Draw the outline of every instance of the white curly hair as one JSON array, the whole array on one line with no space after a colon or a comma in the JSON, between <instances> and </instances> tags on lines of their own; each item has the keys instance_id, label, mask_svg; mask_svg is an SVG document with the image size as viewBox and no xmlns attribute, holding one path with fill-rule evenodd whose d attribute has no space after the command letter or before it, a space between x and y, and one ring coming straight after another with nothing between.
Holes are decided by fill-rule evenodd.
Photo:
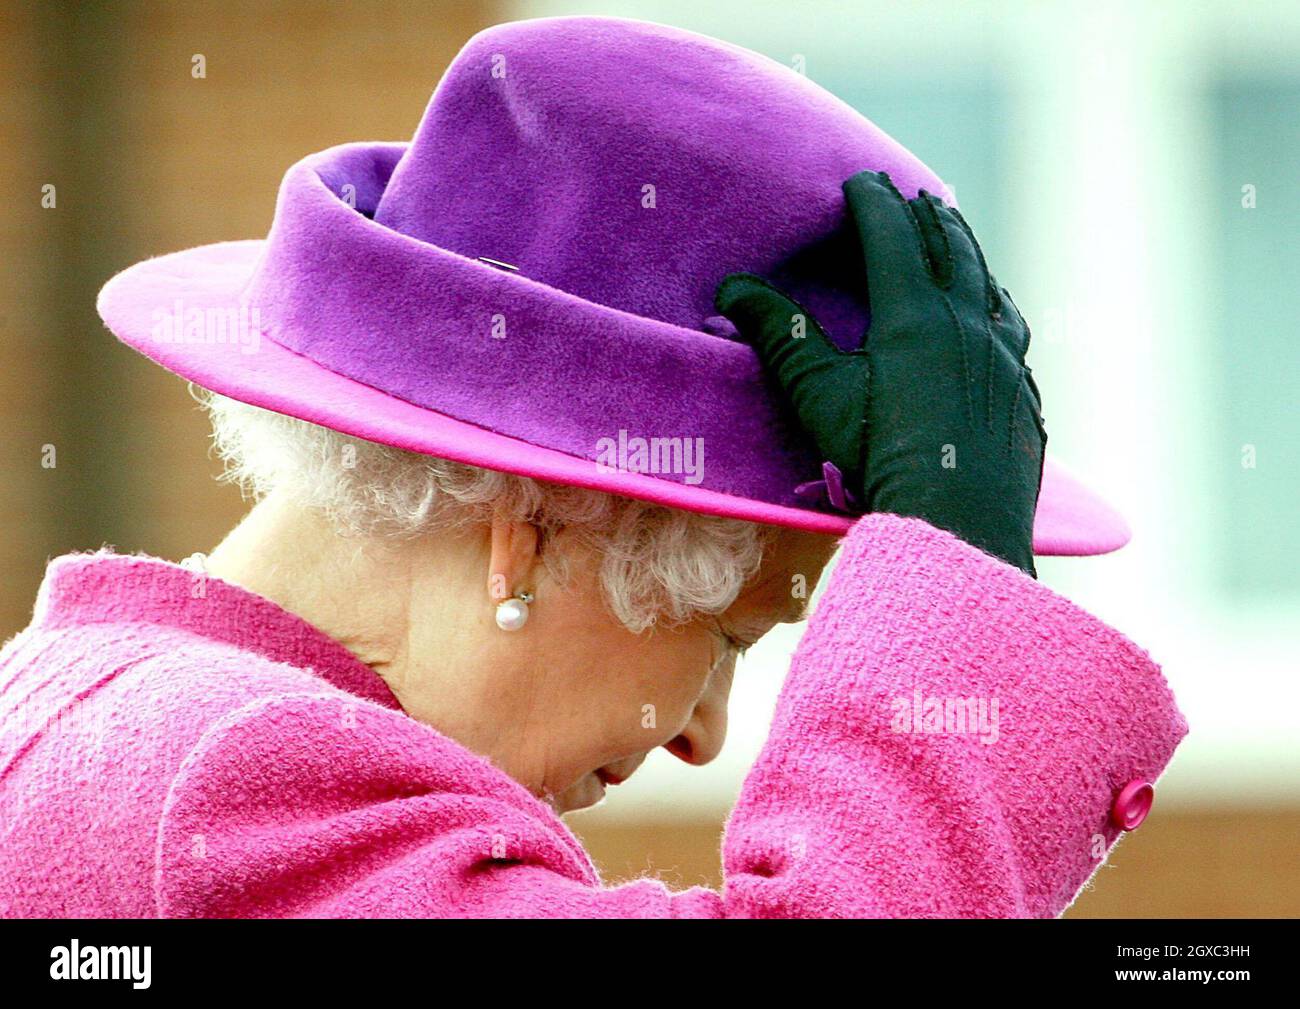
<instances>
[{"instance_id":1,"label":"white curly hair","mask_svg":"<svg viewBox=\"0 0 1300 1009\"><path fill-rule=\"evenodd\" d=\"M318 425L255 407L192 385L191 393L211 416L214 450L224 463L223 480L239 485L245 496L259 499L274 491L326 514L341 535L411 536L464 524L489 522L495 512L539 527L544 564L563 584L570 577L563 557L545 547L560 528L576 534L599 553L602 594L611 613L634 634L654 626L682 624L701 614L718 614L730 607L749 578L758 570L774 529L758 523L693 513L589 489L555 484L377 444Z\"/></svg>"}]
</instances>

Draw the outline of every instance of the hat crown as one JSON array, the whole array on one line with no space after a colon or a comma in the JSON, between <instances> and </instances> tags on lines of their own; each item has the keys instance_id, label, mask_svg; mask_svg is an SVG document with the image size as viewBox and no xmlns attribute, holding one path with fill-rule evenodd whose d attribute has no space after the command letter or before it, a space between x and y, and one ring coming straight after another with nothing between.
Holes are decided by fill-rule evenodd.
<instances>
[{"instance_id":1,"label":"hat crown","mask_svg":"<svg viewBox=\"0 0 1300 1009\"><path fill-rule=\"evenodd\" d=\"M520 275L605 306L697 330L711 314L715 286L729 271L748 270L779 278L833 329L865 320L842 256L817 254L834 246L843 217L842 181L863 168L891 170L903 192L922 186L943 193L943 186L925 166L855 111L795 71L743 48L666 26L612 18L564 17L511 23L490 28L471 39L450 66L375 210L376 223L475 260L485 258L517 267Z\"/></svg>"}]
</instances>

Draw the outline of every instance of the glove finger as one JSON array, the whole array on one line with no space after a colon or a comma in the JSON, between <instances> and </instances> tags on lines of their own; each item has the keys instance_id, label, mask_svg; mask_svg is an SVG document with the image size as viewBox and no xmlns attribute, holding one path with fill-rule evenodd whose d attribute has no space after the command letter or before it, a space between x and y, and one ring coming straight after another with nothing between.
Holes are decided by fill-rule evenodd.
<instances>
[{"instance_id":1,"label":"glove finger","mask_svg":"<svg viewBox=\"0 0 1300 1009\"><path fill-rule=\"evenodd\" d=\"M969 296L982 299L989 324L988 329L1010 353L1023 363L1029 346L1030 336L1028 325L1006 289L1000 286L996 278L989 270L981 248L968 223L957 208L943 207L939 212L941 218L953 225L949 233L950 242L957 266L953 297L961 297L956 292L959 287L966 287Z\"/></svg>"},{"instance_id":2,"label":"glove finger","mask_svg":"<svg viewBox=\"0 0 1300 1009\"><path fill-rule=\"evenodd\" d=\"M996 278L992 277L992 281L1000 294L1002 306L1001 318L999 328L1005 328L1013 350L1017 351L1022 361L1026 358L1032 336L1030 327L1005 287L998 286Z\"/></svg>"},{"instance_id":3,"label":"glove finger","mask_svg":"<svg viewBox=\"0 0 1300 1009\"><path fill-rule=\"evenodd\" d=\"M945 204L933 194L922 191L937 226L942 228L950 265L948 281L944 286L955 303L970 306L975 311L991 315L990 277L980 248L969 228L956 209Z\"/></svg>"},{"instance_id":4,"label":"glove finger","mask_svg":"<svg viewBox=\"0 0 1300 1009\"><path fill-rule=\"evenodd\" d=\"M984 303L984 310L990 316L997 316L1002 310L1002 303L998 288L990 273L981 247L969 225L959 210L954 207L945 207L944 212L947 220L954 224L966 241L960 243L962 263L968 264L969 280L979 291Z\"/></svg>"},{"instance_id":5,"label":"glove finger","mask_svg":"<svg viewBox=\"0 0 1300 1009\"><path fill-rule=\"evenodd\" d=\"M715 308L734 323L742 336L756 349L767 373L775 379L794 409L796 416L821 453L848 475L860 466L868 369L867 357L860 351L843 351L836 347L816 321L800 305L759 276L733 273L722 280L715 297Z\"/></svg>"},{"instance_id":6,"label":"glove finger","mask_svg":"<svg viewBox=\"0 0 1300 1009\"><path fill-rule=\"evenodd\" d=\"M1042 410L1042 397L1031 370L1027 364L1024 368L1024 376L1033 399L1033 404L1036 412L1041 420Z\"/></svg>"},{"instance_id":7,"label":"glove finger","mask_svg":"<svg viewBox=\"0 0 1300 1009\"><path fill-rule=\"evenodd\" d=\"M867 297L874 325L892 316L896 318L913 305L918 291L932 289L933 282L924 237L912 208L897 189L887 173L867 171L856 174L844 183L843 188L850 216L856 229L863 254L867 278Z\"/></svg>"},{"instance_id":8,"label":"glove finger","mask_svg":"<svg viewBox=\"0 0 1300 1009\"><path fill-rule=\"evenodd\" d=\"M952 286L955 268L953 244L939 212L943 205L923 188L916 199L908 202L917 221L932 278L945 291Z\"/></svg>"},{"instance_id":9,"label":"glove finger","mask_svg":"<svg viewBox=\"0 0 1300 1009\"><path fill-rule=\"evenodd\" d=\"M764 279L753 274L737 273L724 277L715 294L715 308L734 324L745 339L759 354L765 365L775 372L791 365L805 366L812 363L836 361L846 355L830 339L818 323L796 302Z\"/></svg>"}]
</instances>

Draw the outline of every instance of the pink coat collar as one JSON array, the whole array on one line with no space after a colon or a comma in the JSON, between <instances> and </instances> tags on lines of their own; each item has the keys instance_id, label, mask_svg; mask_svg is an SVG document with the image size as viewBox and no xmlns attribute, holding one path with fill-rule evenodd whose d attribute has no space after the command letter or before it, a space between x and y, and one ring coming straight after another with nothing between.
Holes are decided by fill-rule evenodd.
<instances>
[{"instance_id":1,"label":"pink coat collar","mask_svg":"<svg viewBox=\"0 0 1300 1009\"><path fill-rule=\"evenodd\" d=\"M107 549L92 553L70 554L51 560L37 598L33 625L48 630L99 623L130 623L177 628L208 640L220 641L311 672L340 689L390 708L400 709L400 705L383 679L343 646L311 624L268 599L220 579L165 560L144 555L121 555Z\"/></svg>"}]
</instances>

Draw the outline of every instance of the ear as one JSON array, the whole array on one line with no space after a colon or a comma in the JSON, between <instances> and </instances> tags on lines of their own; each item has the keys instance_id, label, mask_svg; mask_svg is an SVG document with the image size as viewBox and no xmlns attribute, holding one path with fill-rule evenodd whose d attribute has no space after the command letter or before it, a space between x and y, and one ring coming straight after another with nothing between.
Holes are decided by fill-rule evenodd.
<instances>
[{"instance_id":1,"label":"ear","mask_svg":"<svg viewBox=\"0 0 1300 1009\"><path fill-rule=\"evenodd\" d=\"M538 561L539 530L529 522L507 520L494 516L491 527L491 543L488 579L488 586L491 599L497 601L511 597L516 591L533 589L533 579Z\"/></svg>"}]
</instances>

